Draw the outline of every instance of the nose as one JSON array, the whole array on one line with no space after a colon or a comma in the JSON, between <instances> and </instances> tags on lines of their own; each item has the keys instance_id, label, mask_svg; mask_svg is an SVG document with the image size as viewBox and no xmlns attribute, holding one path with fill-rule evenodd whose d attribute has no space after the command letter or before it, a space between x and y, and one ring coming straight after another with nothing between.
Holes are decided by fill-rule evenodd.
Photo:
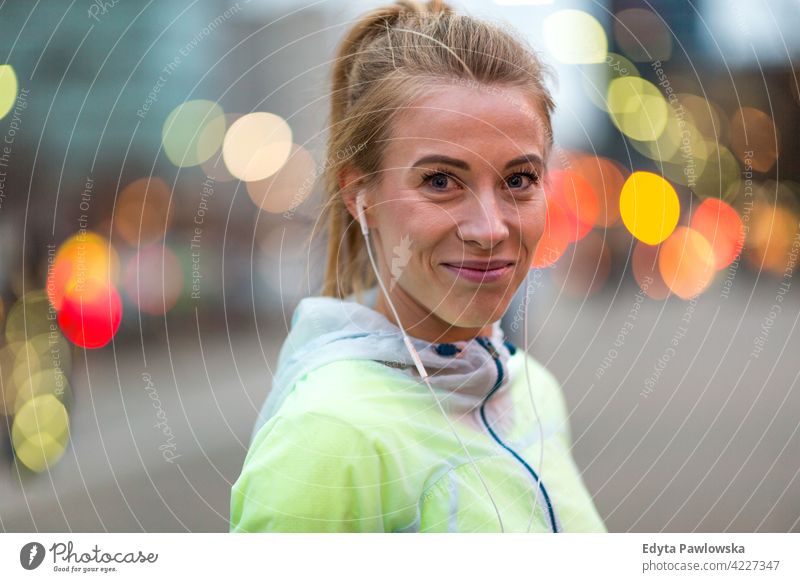
<instances>
[{"instance_id":1,"label":"nose","mask_svg":"<svg viewBox=\"0 0 800 582\"><path fill-rule=\"evenodd\" d=\"M507 220L500 196L490 187L485 187L478 190L474 190L464 197L464 201L458 227L460 237L464 242L477 245L484 250L490 250L509 237L509 230Z\"/></svg>"}]
</instances>

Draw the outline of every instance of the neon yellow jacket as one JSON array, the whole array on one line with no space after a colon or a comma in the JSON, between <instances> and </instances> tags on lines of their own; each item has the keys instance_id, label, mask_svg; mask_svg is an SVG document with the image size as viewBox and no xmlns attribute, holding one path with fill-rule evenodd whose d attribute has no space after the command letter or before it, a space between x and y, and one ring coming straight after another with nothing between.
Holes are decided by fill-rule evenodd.
<instances>
[{"instance_id":1,"label":"neon yellow jacket","mask_svg":"<svg viewBox=\"0 0 800 582\"><path fill-rule=\"evenodd\" d=\"M567 410L561 388L551 374L528 355L532 397L525 382L524 353L505 340L497 324L493 336L452 344L429 344L415 339L447 419L428 387L416 376L401 346L390 359L354 358L356 337L366 341L372 355L385 353L378 345L389 340L392 324L380 316L364 326L367 307L356 304L345 307L356 311L336 315L350 321L358 314L358 330L333 330L319 314L329 312L340 299L308 298L296 309L292 332L303 341L291 347L292 333L282 351L274 394L282 393L268 416L258 423L240 476L232 487L230 529L234 532L525 532L602 532L606 530L572 458ZM298 366L288 384L282 385L280 370L292 369L291 362L311 359L318 358L310 370ZM309 321L314 324L313 338L300 332ZM470 453L474 466L451 429L448 419ZM534 398L542 425L538 426L530 398ZM330 360L318 365L321 352Z\"/></svg>"}]
</instances>

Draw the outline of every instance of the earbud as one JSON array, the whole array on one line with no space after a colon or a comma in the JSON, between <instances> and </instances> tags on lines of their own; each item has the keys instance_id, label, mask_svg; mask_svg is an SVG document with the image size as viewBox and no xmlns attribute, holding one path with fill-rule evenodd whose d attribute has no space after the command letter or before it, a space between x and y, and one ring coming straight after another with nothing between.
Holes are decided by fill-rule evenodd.
<instances>
[{"instance_id":1,"label":"earbud","mask_svg":"<svg viewBox=\"0 0 800 582\"><path fill-rule=\"evenodd\" d=\"M357 219L360 225L361 229L363 235L368 235L369 231L365 214L364 213L366 207L365 198L365 190L361 189L357 195L356 200L356 205Z\"/></svg>"}]
</instances>

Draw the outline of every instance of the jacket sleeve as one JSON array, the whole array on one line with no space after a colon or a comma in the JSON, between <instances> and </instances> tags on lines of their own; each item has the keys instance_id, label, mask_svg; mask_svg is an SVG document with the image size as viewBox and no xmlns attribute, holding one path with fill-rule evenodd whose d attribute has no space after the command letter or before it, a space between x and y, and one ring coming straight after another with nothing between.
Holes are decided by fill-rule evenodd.
<instances>
[{"instance_id":1,"label":"jacket sleeve","mask_svg":"<svg viewBox=\"0 0 800 582\"><path fill-rule=\"evenodd\" d=\"M381 476L379 456L366 437L356 428L332 417L309 412L288 418L278 416L262 428L254 440L248 453L240 476L232 488L230 526L231 532L367 532L384 531L383 514L381 502Z\"/></svg>"}]
</instances>

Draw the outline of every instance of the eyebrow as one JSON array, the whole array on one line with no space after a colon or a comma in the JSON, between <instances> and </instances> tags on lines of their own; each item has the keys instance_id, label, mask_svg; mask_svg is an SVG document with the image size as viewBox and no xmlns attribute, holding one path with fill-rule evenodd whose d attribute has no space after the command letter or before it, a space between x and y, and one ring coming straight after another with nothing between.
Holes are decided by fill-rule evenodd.
<instances>
[{"instance_id":1,"label":"eyebrow","mask_svg":"<svg viewBox=\"0 0 800 582\"><path fill-rule=\"evenodd\" d=\"M413 164L412 169L424 164L433 163L440 163L450 165L467 171L471 170L469 164L465 161L447 156L434 154L422 157ZM504 169L508 169L512 167L527 163L530 163L539 167L542 167L542 159L538 154L528 153L515 158L509 161L506 165Z\"/></svg>"}]
</instances>

